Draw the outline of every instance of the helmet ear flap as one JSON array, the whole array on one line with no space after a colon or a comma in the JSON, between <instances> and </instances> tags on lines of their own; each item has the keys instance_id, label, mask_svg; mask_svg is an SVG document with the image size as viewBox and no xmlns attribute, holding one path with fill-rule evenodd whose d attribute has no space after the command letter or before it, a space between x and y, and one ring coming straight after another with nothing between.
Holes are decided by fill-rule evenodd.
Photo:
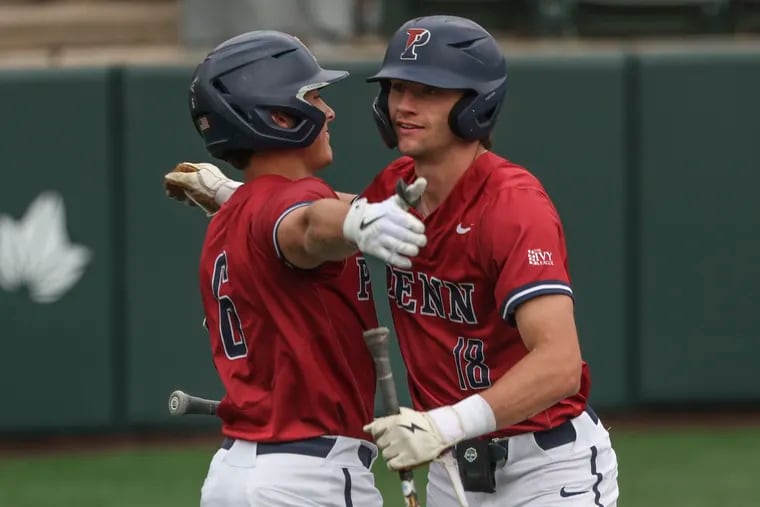
<instances>
[{"instance_id":1,"label":"helmet ear flap","mask_svg":"<svg viewBox=\"0 0 760 507\"><path fill-rule=\"evenodd\" d=\"M477 94L472 91L466 91L456 104L452 108L449 114L448 120L450 128L455 135L466 140L471 140L471 138L468 134L466 125L467 117L472 115L467 109L470 109L477 98Z\"/></svg>"},{"instance_id":2,"label":"helmet ear flap","mask_svg":"<svg viewBox=\"0 0 760 507\"><path fill-rule=\"evenodd\" d=\"M389 114L388 100L390 85L387 81L380 81L380 89L373 102L372 107L374 120L384 142L388 148L394 148L398 145L398 140L391 121Z\"/></svg>"},{"instance_id":3,"label":"helmet ear flap","mask_svg":"<svg viewBox=\"0 0 760 507\"><path fill-rule=\"evenodd\" d=\"M491 132L498 117L504 98L506 86L506 81L496 89L488 93L477 93L473 91L467 91L463 97L453 106L449 116L449 126L455 135L466 140L485 140Z\"/></svg>"}]
</instances>

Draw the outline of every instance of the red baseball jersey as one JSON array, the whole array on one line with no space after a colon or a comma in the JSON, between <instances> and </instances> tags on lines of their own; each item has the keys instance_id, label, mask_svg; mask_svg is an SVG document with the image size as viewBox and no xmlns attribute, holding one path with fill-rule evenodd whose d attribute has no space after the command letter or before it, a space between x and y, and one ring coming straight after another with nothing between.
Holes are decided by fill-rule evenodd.
<instances>
[{"instance_id":1,"label":"red baseball jersey","mask_svg":"<svg viewBox=\"0 0 760 507\"><path fill-rule=\"evenodd\" d=\"M313 177L294 181L275 175L266 175L240 187L212 219L207 230L200 262L200 287L215 365L226 392L218 410L225 436L254 441L287 441L323 435L340 435L366 439L362 426L372 420L374 411L375 371L373 361L363 341L362 332L377 325L369 282L369 271L363 257L355 256L340 262L329 262L309 271L290 266L279 249L276 239L278 225L288 213L321 198L336 198L335 193L321 180Z\"/></svg>"},{"instance_id":2,"label":"red baseball jersey","mask_svg":"<svg viewBox=\"0 0 760 507\"><path fill-rule=\"evenodd\" d=\"M415 409L426 410L453 403L489 387L528 353L514 322L515 309L522 303L534 297L547 294L565 294L572 297L563 229L557 212L539 181L526 170L488 151L478 158L457 183L445 201L424 220L428 243L414 259L412 269L388 268L388 295L401 351L407 367L410 390ZM586 403L590 385L588 368L584 361L580 392L527 420L492 435L508 435L551 428L581 413ZM364 193L370 202L382 200L392 193L399 177L409 183L415 179L413 159L403 156L392 163L377 176Z\"/></svg>"}]
</instances>

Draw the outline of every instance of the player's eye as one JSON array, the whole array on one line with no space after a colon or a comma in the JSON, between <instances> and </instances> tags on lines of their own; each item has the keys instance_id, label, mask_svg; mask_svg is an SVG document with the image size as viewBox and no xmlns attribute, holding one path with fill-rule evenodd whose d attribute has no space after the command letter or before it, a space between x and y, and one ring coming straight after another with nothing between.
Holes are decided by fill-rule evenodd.
<instances>
[{"instance_id":1,"label":"player's eye","mask_svg":"<svg viewBox=\"0 0 760 507\"><path fill-rule=\"evenodd\" d=\"M391 89L396 92L403 92L405 88L403 83L399 82L393 82L391 85Z\"/></svg>"},{"instance_id":2,"label":"player's eye","mask_svg":"<svg viewBox=\"0 0 760 507\"><path fill-rule=\"evenodd\" d=\"M321 96L318 90L311 90L305 95L305 99L310 102L316 102L320 100Z\"/></svg>"}]
</instances>

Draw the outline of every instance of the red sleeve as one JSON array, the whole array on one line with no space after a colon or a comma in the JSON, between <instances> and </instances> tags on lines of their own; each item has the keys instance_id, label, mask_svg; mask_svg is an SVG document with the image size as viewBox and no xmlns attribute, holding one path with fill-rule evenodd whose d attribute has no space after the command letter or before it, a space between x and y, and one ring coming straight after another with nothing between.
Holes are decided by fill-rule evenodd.
<instances>
[{"instance_id":1,"label":"red sleeve","mask_svg":"<svg viewBox=\"0 0 760 507\"><path fill-rule=\"evenodd\" d=\"M272 191L266 205L257 216L253 218L251 229L251 239L254 244L268 248L273 248L278 258L290 267L294 267L284 258L277 242L277 230L282 220L290 213L295 210L308 205L317 200L324 198L338 198L335 193L322 179L311 177L285 183ZM326 263L324 265L339 265L342 269L343 261Z\"/></svg>"},{"instance_id":2,"label":"red sleeve","mask_svg":"<svg viewBox=\"0 0 760 507\"><path fill-rule=\"evenodd\" d=\"M531 298L548 294L564 294L573 297L567 265L567 254L564 233L558 213L548 197L542 190L534 188L511 188L500 191L486 209L481 222L482 254L496 283L494 296L499 305L502 318L515 326L514 314L518 306Z\"/></svg>"}]
</instances>

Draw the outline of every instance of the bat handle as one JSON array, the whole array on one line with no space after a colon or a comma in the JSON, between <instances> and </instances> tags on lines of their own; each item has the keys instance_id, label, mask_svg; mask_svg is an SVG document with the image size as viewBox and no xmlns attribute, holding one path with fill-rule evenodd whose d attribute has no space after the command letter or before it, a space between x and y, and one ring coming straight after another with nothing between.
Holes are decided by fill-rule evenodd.
<instances>
[{"instance_id":1,"label":"bat handle","mask_svg":"<svg viewBox=\"0 0 760 507\"><path fill-rule=\"evenodd\" d=\"M414 199L409 195L408 186L403 179L399 178L396 184L396 193L404 202L409 208L413 208L417 206L420 200L421 196Z\"/></svg>"},{"instance_id":2,"label":"bat handle","mask_svg":"<svg viewBox=\"0 0 760 507\"><path fill-rule=\"evenodd\" d=\"M400 414L399 404L393 379L393 373L390 364L387 343L390 330L385 326L365 331L363 337L375 363L379 390L382 396L386 415ZM412 469L399 470L399 475L401 482L402 493L404 497L406 507L421 507L416 491ZM404 180L399 180L398 191L401 185L405 186ZM403 199L405 197L399 194Z\"/></svg>"},{"instance_id":3,"label":"bat handle","mask_svg":"<svg viewBox=\"0 0 760 507\"><path fill-rule=\"evenodd\" d=\"M405 507L421 507L421 505L417 495L414 483L413 471L408 469L399 471L399 475L401 482L402 493L405 499Z\"/></svg>"}]
</instances>

